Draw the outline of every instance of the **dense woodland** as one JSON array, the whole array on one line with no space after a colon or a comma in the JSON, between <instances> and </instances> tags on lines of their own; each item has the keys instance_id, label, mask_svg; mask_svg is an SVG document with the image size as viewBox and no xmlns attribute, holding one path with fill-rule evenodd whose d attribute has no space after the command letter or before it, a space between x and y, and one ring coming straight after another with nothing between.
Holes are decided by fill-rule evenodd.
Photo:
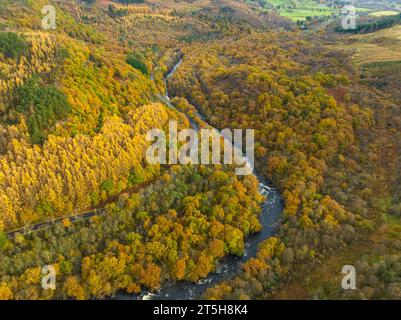
<instances>
[{"instance_id":1,"label":"dense woodland","mask_svg":"<svg viewBox=\"0 0 401 320\"><path fill-rule=\"evenodd\" d=\"M205 277L214 269L219 258L227 254L242 255L244 248L244 237L260 229L258 218L261 210L259 205L263 199L258 193L258 185L256 179L251 176L240 181L233 173L216 168L176 166L164 174L155 182L138 193L121 195L118 203L108 204L106 216L97 217L74 224L67 219L51 228L31 235L19 235L2 246L0 298L7 299L72 298L77 299L109 297L121 290L131 293L139 293L141 289L156 290L167 281L185 280L196 281ZM58 271L58 290L49 293L40 287L41 265L53 264Z\"/></svg>"},{"instance_id":2,"label":"dense woodland","mask_svg":"<svg viewBox=\"0 0 401 320\"><path fill-rule=\"evenodd\" d=\"M282 296L291 298L291 284L306 281L311 273L324 274L328 259L340 256L360 243L368 243L372 251L347 256L347 263L356 265L361 274L359 290L348 294L333 285L317 281L317 287L310 287L305 298L400 298L400 200L400 157L399 77L387 71L400 68L398 62L381 62L357 68L350 56L333 48L343 38L329 30L306 33L296 29L293 23L272 13L260 12L243 1L50 1L58 10L57 30L41 30L41 9L48 1L0 1L0 299L73 299L108 298L119 293L138 294L145 290L156 291L164 284L177 281L195 282L208 276L225 255L243 256L247 236L262 230L259 217L264 199L259 193L258 180L253 176L237 177L232 166L155 166L146 163L147 131L154 128L167 129L169 120L178 120L180 128L187 128L192 120L203 126L207 124L197 116L197 110L209 124L217 128L255 128L257 173L280 190L285 208L278 233L260 245L257 255L246 262L238 275L209 289L203 297L213 299L263 299ZM41 267L50 264L58 271L56 291L41 289ZM175 109L163 104L158 97L165 92L164 76L182 56L183 63L167 84ZM105 207L107 214L72 222L68 217ZM59 221L33 232L24 232L29 226L48 221ZM21 232L9 236L14 229Z\"/></svg>"},{"instance_id":3,"label":"dense woodland","mask_svg":"<svg viewBox=\"0 0 401 320\"><path fill-rule=\"evenodd\" d=\"M363 22L359 22L355 29L351 29L345 30L341 27L338 26L335 28L336 32L357 33L369 33L377 31L383 29L389 28L393 26L401 23L401 14L397 15L396 15L388 17L382 17L374 19L365 18Z\"/></svg>"},{"instance_id":4,"label":"dense woodland","mask_svg":"<svg viewBox=\"0 0 401 320\"><path fill-rule=\"evenodd\" d=\"M331 251L338 250L359 236L373 229L374 223L368 211L372 206L369 183L372 178L363 169L362 153L357 143L356 131L367 129L373 124L372 111L353 102L350 94L345 94L342 101L337 101L330 91L341 86L345 92L350 81L345 73L327 73L312 71L312 68L299 63L305 61L302 52L297 53L299 44L308 47L301 40L285 50L279 46L280 36L257 36L231 43L219 42L213 45L193 47L185 53L185 61L171 84L174 93L187 99L201 110L212 125L221 128L228 126L244 128L253 127L258 129L256 154L259 171L281 188L285 203L285 220L280 232L280 238L267 240L266 245L271 247L269 253L248 262L244 267L244 278L234 280L234 288L239 285L237 299L245 292L251 297L267 294L279 277L289 272L292 264L301 269L299 261L314 263ZM224 297L211 290L210 297L219 298ZM231 294L232 288L223 286L222 291Z\"/></svg>"}]
</instances>

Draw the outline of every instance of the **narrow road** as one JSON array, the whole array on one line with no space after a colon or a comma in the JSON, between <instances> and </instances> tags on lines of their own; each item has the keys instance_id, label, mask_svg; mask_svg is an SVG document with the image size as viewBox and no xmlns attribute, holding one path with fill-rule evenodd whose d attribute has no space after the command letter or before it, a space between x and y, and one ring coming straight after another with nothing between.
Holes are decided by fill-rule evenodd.
<instances>
[{"instance_id":1,"label":"narrow road","mask_svg":"<svg viewBox=\"0 0 401 320\"><path fill-rule=\"evenodd\" d=\"M71 216L60 217L41 222L30 226L23 227L13 230L6 232L7 237L10 239L14 238L16 234L20 234L25 235L41 230L48 228L57 223L67 219L72 223L88 219L92 217L105 215L108 211L105 209L106 205L118 201L119 197L123 194L130 194L138 192L152 183L158 178L158 176L147 182L137 185L125 190L117 195L110 197L105 201L99 204L99 208L92 208Z\"/></svg>"},{"instance_id":2,"label":"narrow road","mask_svg":"<svg viewBox=\"0 0 401 320\"><path fill-rule=\"evenodd\" d=\"M10 239L14 238L18 234L26 235L31 233L51 227L53 225L66 219L73 223L79 221L88 219L92 217L97 216L103 215L107 212L105 208L97 209L90 211L84 212L76 215L59 218L54 219L37 224L30 226L25 227L8 232L7 233L7 237Z\"/></svg>"}]
</instances>

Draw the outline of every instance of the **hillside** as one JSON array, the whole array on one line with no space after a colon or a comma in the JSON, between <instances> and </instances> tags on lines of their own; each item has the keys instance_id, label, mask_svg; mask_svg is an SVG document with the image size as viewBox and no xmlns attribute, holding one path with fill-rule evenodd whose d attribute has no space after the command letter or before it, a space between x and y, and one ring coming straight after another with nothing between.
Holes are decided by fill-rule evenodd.
<instances>
[{"instance_id":1,"label":"hillside","mask_svg":"<svg viewBox=\"0 0 401 320\"><path fill-rule=\"evenodd\" d=\"M400 299L401 219L400 160L401 153L400 82L399 25L363 34L337 33L324 17L333 17L338 10L328 2L275 0L271 1L213 0L146 0L142 3L126 4L122 1L49 1L56 10L56 29L44 30L42 9L49 0L0 0L0 300L142 298L150 292L162 295L164 288L189 283L200 284L225 266L238 263L227 277L216 277L196 296L211 299ZM254 130L255 172L250 175L236 175L240 163L149 163L150 133L163 131L168 139L174 137L171 121L181 130L192 128L197 135L201 129ZM341 267L347 264L356 265L358 274L358 289L350 291L341 290ZM51 265L57 272L56 290L42 288L42 267ZM175 147L189 146L187 136L167 145L168 156ZM311 28L299 20L319 23L319 28ZM218 146L226 145L227 138L219 138ZM196 144L196 158L203 145ZM241 147L245 152L245 139L241 139ZM380 8L365 9L367 14ZM269 197L277 193L282 199Z\"/></svg>"}]
</instances>

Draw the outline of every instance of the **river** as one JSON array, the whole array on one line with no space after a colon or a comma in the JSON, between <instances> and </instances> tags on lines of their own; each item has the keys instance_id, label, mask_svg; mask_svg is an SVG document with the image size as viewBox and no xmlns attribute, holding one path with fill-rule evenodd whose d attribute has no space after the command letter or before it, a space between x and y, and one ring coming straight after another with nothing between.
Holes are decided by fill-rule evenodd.
<instances>
[{"instance_id":1,"label":"river","mask_svg":"<svg viewBox=\"0 0 401 320\"><path fill-rule=\"evenodd\" d=\"M283 209L282 199L278 190L273 187L264 179L256 173L254 173L259 182L260 189L260 193L264 195L266 199L262 206L262 213L260 217L260 221L262 225L262 229L259 233L251 235L246 239L245 250L243 257L227 256L220 261L216 271L212 273L206 278L195 283L191 282L183 281L165 284L158 292L154 293L144 292L139 296L118 295L118 299L128 299L137 298L145 300L189 300L198 298L208 289L222 281L227 280L240 273L242 264L250 258L256 255L260 243L275 234L279 227ZM167 83L169 78L174 74L181 64L184 59L180 59L165 77L166 92L164 96L159 96L160 100L166 103L169 107L174 108L169 95ZM197 127L196 123L188 117L193 126ZM198 115L204 122L205 120L199 113Z\"/></svg>"}]
</instances>

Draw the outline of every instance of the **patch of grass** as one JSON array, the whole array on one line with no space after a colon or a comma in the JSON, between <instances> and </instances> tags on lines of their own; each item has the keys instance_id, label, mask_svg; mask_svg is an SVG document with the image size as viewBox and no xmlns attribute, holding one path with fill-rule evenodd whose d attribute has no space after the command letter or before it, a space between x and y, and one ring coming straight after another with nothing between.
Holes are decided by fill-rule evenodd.
<instances>
[{"instance_id":1,"label":"patch of grass","mask_svg":"<svg viewBox=\"0 0 401 320\"><path fill-rule=\"evenodd\" d=\"M393 216L395 215L384 214L383 217L384 222L388 225L401 227L401 217ZM401 235L401 231L400 229L400 233Z\"/></svg>"},{"instance_id":2,"label":"patch of grass","mask_svg":"<svg viewBox=\"0 0 401 320\"><path fill-rule=\"evenodd\" d=\"M296 0L298 1L290 0L248 0L245 2L261 5L265 10L270 11L275 11L280 15L288 18L295 22L298 21L308 20L310 18L319 17L319 18L337 15L341 13L341 9L333 7L331 7L314 0ZM364 12L369 11L369 9L363 8L356 8L357 12Z\"/></svg>"},{"instance_id":3,"label":"patch of grass","mask_svg":"<svg viewBox=\"0 0 401 320\"><path fill-rule=\"evenodd\" d=\"M401 61L401 25L397 25L388 29L384 29L368 34L353 35L347 38L348 42L342 46L342 49L354 51L353 58L357 65L362 65L373 64L378 62Z\"/></svg>"},{"instance_id":4,"label":"patch of grass","mask_svg":"<svg viewBox=\"0 0 401 320\"><path fill-rule=\"evenodd\" d=\"M283 9L279 10L279 14L285 17L289 18L294 21L301 20L305 20L309 17L313 17L317 16L319 17L330 16L333 14L337 13L337 11L331 8L323 8L307 7L303 7L305 8L289 9Z\"/></svg>"},{"instance_id":5,"label":"patch of grass","mask_svg":"<svg viewBox=\"0 0 401 320\"><path fill-rule=\"evenodd\" d=\"M7 241L7 237L5 233L1 230L0 231L0 251L3 248Z\"/></svg>"},{"instance_id":6,"label":"patch of grass","mask_svg":"<svg viewBox=\"0 0 401 320\"><path fill-rule=\"evenodd\" d=\"M385 11L378 11L370 13L369 16L378 17L389 16L393 16L399 14L400 14L400 12L391 10L387 10Z\"/></svg>"}]
</instances>

